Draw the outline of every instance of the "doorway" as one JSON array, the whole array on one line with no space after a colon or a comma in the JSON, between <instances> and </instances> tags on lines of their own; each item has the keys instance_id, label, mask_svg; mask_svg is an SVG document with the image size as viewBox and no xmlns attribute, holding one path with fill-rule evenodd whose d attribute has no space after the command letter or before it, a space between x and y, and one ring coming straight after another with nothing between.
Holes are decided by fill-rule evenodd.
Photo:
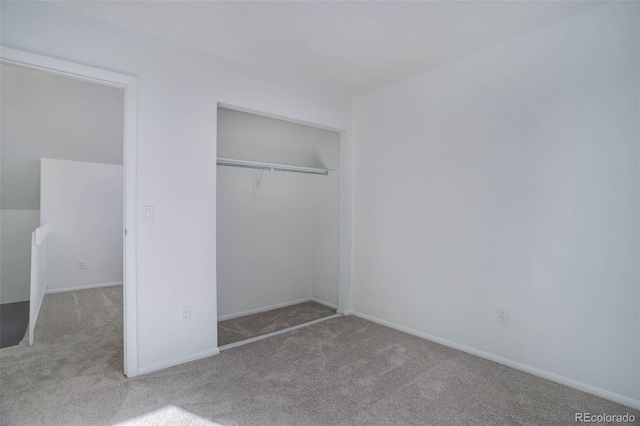
<instances>
[{"instance_id":1,"label":"doorway","mask_svg":"<svg viewBox=\"0 0 640 426\"><path fill-rule=\"evenodd\" d=\"M0 60L3 65L21 68L33 72L37 72L43 75L69 79L101 89L107 89L119 92L123 106L120 112L122 125L119 131L122 136L120 184L120 220L118 227L108 230L108 238L119 242L122 254L119 259L109 259L121 265L122 287L122 322L123 360L124 374L129 377L137 376L136 296L136 255L135 251L136 219L135 190L136 154L136 127L137 79L134 77L46 57L15 49L3 47L0 53ZM84 177L88 172L99 184L91 188L105 190L113 195L113 189L105 188L105 183L111 179L105 176L117 176L118 172L113 170L106 165L82 164L76 159L66 162L55 159L42 166L43 175L59 177L62 185L68 185L76 180L79 172ZM89 270L91 264L85 259L81 257L74 262L78 270ZM40 301L31 302L31 321L35 321L38 315L33 316L33 310L39 306ZM83 200L92 196L93 190L78 199ZM43 291L48 283L43 279ZM91 254L92 250L86 250L86 257ZM55 231L48 238L55 239ZM117 282L108 282L102 284L117 284ZM47 208L51 213L57 209ZM52 180L48 179L46 183L50 184ZM81 191L84 185L78 185Z\"/></svg>"}]
</instances>

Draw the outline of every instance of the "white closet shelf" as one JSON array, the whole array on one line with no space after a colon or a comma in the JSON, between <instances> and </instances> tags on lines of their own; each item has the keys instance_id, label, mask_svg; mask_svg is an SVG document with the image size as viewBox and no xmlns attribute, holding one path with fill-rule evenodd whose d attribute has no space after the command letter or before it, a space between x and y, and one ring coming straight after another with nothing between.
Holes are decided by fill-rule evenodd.
<instances>
[{"instance_id":1,"label":"white closet shelf","mask_svg":"<svg viewBox=\"0 0 640 426\"><path fill-rule=\"evenodd\" d=\"M222 158L217 158L217 166L222 166L246 168L270 171L279 171L305 173L323 175L327 176L329 169L315 168L278 164L268 163Z\"/></svg>"}]
</instances>

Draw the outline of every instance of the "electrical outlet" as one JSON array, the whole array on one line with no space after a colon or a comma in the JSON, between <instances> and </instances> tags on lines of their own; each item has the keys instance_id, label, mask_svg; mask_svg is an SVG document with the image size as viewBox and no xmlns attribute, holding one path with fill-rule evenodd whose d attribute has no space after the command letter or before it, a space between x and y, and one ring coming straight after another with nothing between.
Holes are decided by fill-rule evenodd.
<instances>
[{"instance_id":1,"label":"electrical outlet","mask_svg":"<svg viewBox=\"0 0 640 426\"><path fill-rule=\"evenodd\" d=\"M182 321L190 321L191 319L191 307L189 306L183 306L181 309L181 313Z\"/></svg>"},{"instance_id":2,"label":"electrical outlet","mask_svg":"<svg viewBox=\"0 0 640 426\"><path fill-rule=\"evenodd\" d=\"M84 260L80 260L79 263L79 269L86 269L86 262Z\"/></svg>"},{"instance_id":3,"label":"electrical outlet","mask_svg":"<svg viewBox=\"0 0 640 426\"><path fill-rule=\"evenodd\" d=\"M508 308L503 306L498 308L498 320L499 322L508 323L509 321L509 310Z\"/></svg>"}]
</instances>

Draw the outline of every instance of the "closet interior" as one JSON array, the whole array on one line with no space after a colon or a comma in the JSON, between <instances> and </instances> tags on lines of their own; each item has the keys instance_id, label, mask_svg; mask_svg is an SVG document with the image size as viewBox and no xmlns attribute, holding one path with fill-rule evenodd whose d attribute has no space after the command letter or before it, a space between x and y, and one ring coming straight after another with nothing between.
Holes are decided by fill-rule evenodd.
<instances>
[{"instance_id":1,"label":"closet interior","mask_svg":"<svg viewBox=\"0 0 640 426\"><path fill-rule=\"evenodd\" d=\"M250 113L219 107L217 133L218 149L217 172L217 287L218 309L218 346L221 347L334 315L338 307L340 181L339 177L340 133Z\"/></svg>"}]
</instances>

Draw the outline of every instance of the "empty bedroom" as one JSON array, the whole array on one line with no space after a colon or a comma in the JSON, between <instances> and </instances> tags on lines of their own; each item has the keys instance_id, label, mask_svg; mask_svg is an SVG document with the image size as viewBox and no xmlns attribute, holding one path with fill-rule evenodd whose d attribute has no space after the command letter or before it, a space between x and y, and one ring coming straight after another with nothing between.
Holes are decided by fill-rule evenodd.
<instances>
[{"instance_id":1,"label":"empty bedroom","mask_svg":"<svg viewBox=\"0 0 640 426\"><path fill-rule=\"evenodd\" d=\"M640 420L640 3L635 1L480 1L182 1L0 2L0 56L2 147L0 330L4 348L0 349L0 425L498 425L638 424ZM80 202L89 211L119 218L107 231L102 223L82 231L87 214L79 214L69 223L91 243L114 241L118 248L106 256L86 247L60 257L62 230L45 211L51 204L22 178L8 160L31 155L29 145L9 136L33 132L32 126L14 117L38 115L56 131L92 133L95 144L69 148L65 158L42 154L41 189L58 185L59 207L72 211ZM44 104L38 80L13 84L15 70L92 87L87 102L103 112L98 100L110 92L119 107L108 112L118 127L113 135L89 120L59 121L69 102ZM103 196L85 175L60 181L46 167L90 160L119 170L119 190ZM63 288L58 280L40 278L40 271L61 271L86 276L107 259L116 260L115 277L85 284L98 288ZM9 284L20 269L20 293ZM62 337L47 338L52 330L64 330ZM30 223L16 221L20 214L30 214ZM118 153L107 161L99 154L104 151ZM10 203L28 196L31 204Z\"/></svg>"}]
</instances>

